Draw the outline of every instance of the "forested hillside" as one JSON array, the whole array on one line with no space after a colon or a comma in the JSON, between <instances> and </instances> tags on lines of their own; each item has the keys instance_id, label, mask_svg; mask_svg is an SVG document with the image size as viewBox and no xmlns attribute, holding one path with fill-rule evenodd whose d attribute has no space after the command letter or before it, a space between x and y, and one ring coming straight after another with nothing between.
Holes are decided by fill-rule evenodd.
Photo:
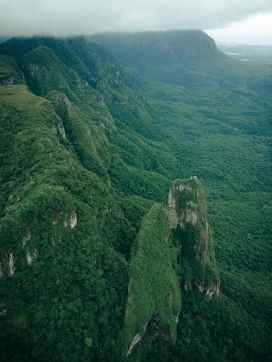
<instances>
[{"instance_id":1,"label":"forested hillside","mask_svg":"<svg viewBox=\"0 0 272 362\"><path fill-rule=\"evenodd\" d=\"M271 182L271 148L272 68L268 61L244 62L232 59L218 50L213 40L201 31L175 31L169 32L127 34L115 33L63 39L42 37L30 38L14 38L0 44L0 168L0 317L1 361L215 361L271 361L272 351L272 266L271 223L272 217Z\"/></svg>"}]
</instances>

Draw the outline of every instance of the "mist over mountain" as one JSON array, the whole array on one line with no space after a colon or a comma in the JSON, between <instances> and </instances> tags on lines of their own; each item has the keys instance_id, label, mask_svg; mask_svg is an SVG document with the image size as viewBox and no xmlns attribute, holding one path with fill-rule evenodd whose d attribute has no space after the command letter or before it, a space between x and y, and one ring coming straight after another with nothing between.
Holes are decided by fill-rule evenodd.
<instances>
[{"instance_id":1,"label":"mist over mountain","mask_svg":"<svg viewBox=\"0 0 272 362\"><path fill-rule=\"evenodd\" d=\"M134 62L136 66L138 61L147 62L156 66L169 66L181 64L185 65L192 62L200 61L206 61L223 58L222 54L218 50L213 39L206 35L203 31L197 30L171 30L173 31L122 33L100 33L92 35L90 38L107 44L112 53L123 61L129 64Z\"/></svg>"},{"instance_id":2,"label":"mist over mountain","mask_svg":"<svg viewBox=\"0 0 272 362\"><path fill-rule=\"evenodd\" d=\"M188 2L182 2L175 0L161 0L157 1L149 0L132 0L128 1L120 0L111 1L107 0L79 0L75 2L71 0L66 0L65 4L60 0L40 0L34 3L28 0L2 0L0 18L0 36L54 36L63 37L112 31L152 31L178 29L220 29L228 27L234 23L264 15L271 15L272 9L271 0L250 0L246 1L242 0L215 0L208 1L192 0ZM249 33L243 37L249 42L253 32L245 25L245 30ZM236 41L235 34L231 33L231 40Z\"/></svg>"},{"instance_id":3,"label":"mist over mountain","mask_svg":"<svg viewBox=\"0 0 272 362\"><path fill-rule=\"evenodd\" d=\"M167 83L176 84L193 87L220 87L227 82L240 85L249 80L245 75L242 67L218 49L213 39L204 32L200 30L174 30L170 31L124 33L120 32L97 33L87 37L89 39L98 41L107 45L112 53L121 61L137 69L142 76L155 80ZM248 53L252 52L249 45ZM245 50L241 50L242 54ZM257 48L257 46L251 48Z\"/></svg>"},{"instance_id":4,"label":"mist over mountain","mask_svg":"<svg viewBox=\"0 0 272 362\"><path fill-rule=\"evenodd\" d=\"M271 142L272 72L268 57L248 62L233 59L218 50L212 38L198 30L130 33L100 33L87 37L54 38L50 37L12 38L0 44L0 283L1 361L126 361L141 362L164 361L193 361L226 362L271 361L272 351L271 337L272 257L271 232L272 209L271 190Z\"/></svg>"}]
</instances>

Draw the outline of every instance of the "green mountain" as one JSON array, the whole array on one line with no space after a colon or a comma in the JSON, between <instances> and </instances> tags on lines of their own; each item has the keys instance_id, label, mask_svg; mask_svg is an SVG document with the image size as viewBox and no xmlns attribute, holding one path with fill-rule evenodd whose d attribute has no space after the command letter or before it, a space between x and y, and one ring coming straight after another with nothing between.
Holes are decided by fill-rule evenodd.
<instances>
[{"instance_id":1,"label":"green mountain","mask_svg":"<svg viewBox=\"0 0 272 362\"><path fill-rule=\"evenodd\" d=\"M128 64L138 70L140 74L148 78L168 83L197 87L202 86L216 86L218 83L218 77L211 77L206 71L202 72L203 66L224 62L228 63L228 58L218 50L213 39L206 35L203 31L197 30L174 30L176 31L135 33L98 33L88 37L88 39L100 41L106 44L114 55L123 62Z\"/></svg>"},{"instance_id":2,"label":"green mountain","mask_svg":"<svg viewBox=\"0 0 272 362\"><path fill-rule=\"evenodd\" d=\"M269 88L254 87L263 82L264 76L271 68L267 62L248 64L237 62L218 51L212 39L200 31L168 32L133 34L99 34L89 38L14 38L0 44L0 185L0 319L1 361L223 361L270 361L272 353L271 336L271 173L271 112L272 100ZM118 60L111 54L102 41L106 42Z\"/></svg>"},{"instance_id":3,"label":"green mountain","mask_svg":"<svg viewBox=\"0 0 272 362\"><path fill-rule=\"evenodd\" d=\"M236 85L244 86L258 92L271 92L271 70L269 64L272 58L267 56L269 50L264 51L258 59L258 63L250 61L247 63L246 52L251 59L251 53L256 53L256 49L249 49L244 47L240 50L241 56L237 58L243 60L243 64L233 60L231 57L227 56L216 47L214 40L201 30L174 30L170 31L124 33L112 32L114 33L97 33L87 37L91 41L95 40L106 44L112 53L121 61L137 69L142 76L161 82L190 87L207 87L231 89ZM230 49L228 54L232 55L235 50ZM224 51L229 49L222 47Z\"/></svg>"}]
</instances>

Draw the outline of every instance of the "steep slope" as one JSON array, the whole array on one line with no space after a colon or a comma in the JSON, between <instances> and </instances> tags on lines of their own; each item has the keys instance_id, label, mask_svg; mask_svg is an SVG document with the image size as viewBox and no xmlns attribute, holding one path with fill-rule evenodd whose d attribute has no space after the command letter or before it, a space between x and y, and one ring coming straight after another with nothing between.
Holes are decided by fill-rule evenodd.
<instances>
[{"instance_id":1,"label":"steep slope","mask_svg":"<svg viewBox=\"0 0 272 362\"><path fill-rule=\"evenodd\" d=\"M86 42L84 38L78 38L75 44L72 39L63 39L48 37L35 37L33 38L13 38L0 45L0 49L1 53L20 59L26 54L40 46L44 46L53 50L60 60L66 65L73 68L81 78L91 82L93 77L97 77L100 66L93 54L90 53L88 47L86 47ZM82 55L87 64L82 61L81 57ZM81 52L78 52L80 48Z\"/></svg>"},{"instance_id":2,"label":"steep slope","mask_svg":"<svg viewBox=\"0 0 272 362\"><path fill-rule=\"evenodd\" d=\"M98 33L87 37L88 40L95 40L107 45L112 53L120 60L138 70L141 75L147 78L161 82L197 88L201 87L208 88L234 90L238 85L249 88L263 95L271 94L269 75L270 71L269 63L265 64L262 60L245 62L238 62L227 56L217 48L214 40L201 30L174 30L167 31L128 33Z\"/></svg>"},{"instance_id":3,"label":"steep slope","mask_svg":"<svg viewBox=\"0 0 272 362\"><path fill-rule=\"evenodd\" d=\"M188 63L193 61L202 60L204 61L218 57L223 57L216 47L214 41L203 32L196 30L189 30L185 31L179 31L135 33L101 33L95 34L90 38L106 43L111 51L121 60L136 67L141 63L151 63L155 66L161 67Z\"/></svg>"},{"instance_id":4,"label":"steep slope","mask_svg":"<svg viewBox=\"0 0 272 362\"><path fill-rule=\"evenodd\" d=\"M2 196L9 196L1 206L1 313L5 326L1 339L4 346L0 356L4 360L14 359L27 360L66 360L71 353L76 361L90 358L111 360L124 358L135 344L135 334L152 320L153 331L150 335L150 343L156 339L156 330L164 341L175 342L177 325L181 304L177 266L178 248L172 246L170 224L162 205L154 205L142 222L129 267L121 252L135 239L135 231L119 207L110 188L104 180L82 166L71 144L67 138L62 120L55 112L51 103L28 92L26 86L6 86L0 88L2 101L1 118L1 154L5 155L1 168ZM52 91L48 97L57 99L56 111L69 112L67 101L63 95ZM126 316L123 322L124 304L126 302ZM119 309L112 315L109 310L115 309ZM14 339L18 347L14 352ZM143 319L138 319L140 309ZM102 342L104 334L109 337ZM114 338L114 344L109 343Z\"/></svg>"},{"instance_id":5,"label":"steep slope","mask_svg":"<svg viewBox=\"0 0 272 362\"><path fill-rule=\"evenodd\" d=\"M178 277L176 271L177 266L176 264L178 249L174 248L170 237L171 233L169 225L169 221L163 208L161 205L155 204L143 219L136 241L135 249L132 255L129 271L128 298L125 317L125 328L130 338L130 347L128 351L128 355L146 332L147 326L152 324L155 329L159 330L160 335L165 340L170 340L173 344L176 339L176 329L181 306L179 283Z\"/></svg>"},{"instance_id":6,"label":"steep slope","mask_svg":"<svg viewBox=\"0 0 272 362\"><path fill-rule=\"evenodd\" d=\"M15 60L10 57L5 55L0 54L0 85L16 84L20 84L24 83L23 75L21 71L16 62Z\"/></svg>"},{"instance_id":7,"label":"steep slope","mask_svg":"<svg viewBox=\"0 0 272 362\"><path fill-rule=\"evenodd\" d=\"M1 223L1 320L5 328L1 330L2 349L1 360L19 359L24 360L65 360L72 352L76 360L97 358L102 348L104 354L119 355L122 350L122 343L119 338L122 330L122 318L127 289L127 270L125 257L114 249L119 249L122 239L124 243L133 241L135 232L123 215L108 186L95 174L82 167L71 145L66 138L62 122L49 102L28 92L25 86L6 86L1 88L1 152L3 156L1 170ZM110 339L105 341L105 347L100 342L106 333ZM114 346L109 344L112 338L116 339ZM114 309L119 307L112 316L110 310Z\"/></svg>"},{"instance_id":8,"label":"steep slope","mask_svg":"<svg viewBox=\"0 0 272 362\"><path fill-rule=\"evenodd\" d=\"M207 221L206 212L206 202L203 190L199 181L195 175L188 180L175 180L169 191L167 201L165 205L166 212L169 218L171 228L175 230L174 234L177 242L182 244L182 254L179 260L179 267L182 274L181 277L183 288L186 290L192 287L192 284L196 285L200 292L204 291L208 299L214 294L218 294L220 285L219 280L212 243L210 227Z\"/></svg>"},{"instance_id":9,"label":"steep slope","mask_svg":"<svg viewBox=\"0 0 272 362\"><path fill-rule=\"evenodd\" d=\"M170 345L175 345L180 313L182 309L180 296L182 287L186 292L204 292L204 297L199 299L199 303L204 304L212 299L214 294L218 298L220 284L209 227L206 217L206 202L200 182L195 176L185 180L175 180L170 189L163 207L157 203L143 219L132 254L129 269L128 298L125 317L125 329L131 343L128 352L128 356L133 351L131 358L132 362L142 354L147 356L151 349L152 344L161 340L170 341ZM133 350L140 340L143 346L148 346L144 352L139 349Z\"/></svg>"},{"instance_id":10,"label":"steep slope","mask_svg":"<svg viewBox=\"0 0 272 362\"><path fill-rule=\"evenodd\" d=\"M62 116L69 140L74 144L75 150L84 166L106 179L107 179L106 169L101 162L101 158L105 160L108 157L107 152L106 139L100 131L100 133L94 125L94 119L109 130L109 132L114 132L115 128L112 118L107 110L103 105L103 99L102 95L94 90L88 83L83 81L79 77L76 72L64 65L54 53L51 49L44 47L39 47L23 56L20 62L21 67L24 71L25 77L30 88L35 94L48 97L61 114L60 107L66 109L66 114L62 112ZM54 96L50 92L54 90L61 90L62 93L55 91ZM84 123L81 119L83 111L85 115ZM79 104L84 102L84 108ZM75 122L81 128L75 127ZM88 127L86 122L89 118ZM88 137L88 133L93 136Z\"/></svg>"},{"instance_id":11,"label":"steep slope","mask_svg":"<svg viewBox=\"0 0 272 362\"><path fill-rule=\"evenodd\" d=\"M41 46L49 48L56 54L60 61L68 67L74 70L80 78L95 87L99 75L101 71L114 66L125 68L108 50L105 46L94 41L87 42L84 37L61 38L45 37L22 38L18 37L10 39L2 44L0 44L0 53L13 57L19 60L26 54ZM135 77L135 72L131 69L126 69L128 81L140 83L139 77Z\"/></svg>"},{"instance_id":12,"label":"steep slope","mask_svg":"<svg viewBox=\"0 0 272 362\"><path fill-rule=\"evenodd\" d=\"M5 80L14 75L13 84L24 83L40 97L33 95L22 85L1 87L1 98L1 190L1 308L1 360L82 361L88 360L121 361L237 361L269 361L272 352L271 335L271 246L270 157L271 146L270 95L261 96L247 87L248 78L246 71L231 84L236 67L228 74L232 62L228 63L222 83L219 63L212 59L193 63L195 49L183 64L186 72L194 67L195 84L216 86L212 88L192 88L152 82L139 77L136 72L117 61L104 46L93 41L88 43L82 38L63 39L45 38L13 39L0 47ZM196 174L200 177L202 184L196 179L178 179L171 185L173 179ZM216 267L209 221L218 258ZM220 298L210 298L213 292ZM212 64L213 78L209 80ZM207 198L207 217L204 190ZM172 221L167 220L166 210Z\"/></svg>"},{"instance_id":13,"label":"steep slope","mask_svg":"<svg viewBox=\"0 0 272 362\"><path fill-rule=\"evenodd\" d=\"M202 31L196 30L187 30L177 31L157 32L129 33L100 33L92 35L89 39L100 41L106 44L115 56L123 62L135 68L144 76L156 80L165 81L173 83L194 86L209 86L216 85L215 80L210 80L198 71L190 70L190 63L203 62L224 61L226 57L217 48L213 40Z\"/></svg>"},{"instance_id":14,"label":"steep slope","mask_svg":"<svg viewBox=\"0 0 272 362\"><path fill-rule=\"evenodd\" d=\"M30 89L44 98L34 96L23 86L2 86L1 91L1 207L1 317L5 327L1 336L3 348L0 355L3 360L18 359L66 360L70 354L76 360L95 359L118 360L127 353L126 332L123 328L123 316L127 292L128 278L127 259L141 219L153 202L142 197L126 199L127 194L135 195L142 179L146 191L141 186L138 195L162 199L169 180L154 173L138 170L126 165L117 155L111 156L107 137L111 138L117 131L106 104L119 104L119 98L127 100L127 94L138 106L142 105L135 95L125 87L121 78L116 82L117 70L112 68L100 74L97 85L98 91L79 77L76 71L62 63L53 50L41 45L25 54L16 62L7 58L12 70L19 66ZM120 179L127 171L126 187L114 180ZM119 194L125 196L117 197L111 185L111 179ZM132 221L132 225L125 217L119 204ZM113 170L117 167L121 174L115 176ZM109 309L119 311L110 316ZM154 180L159 180L161 184L155 186ZM109 336L101 344L104 335ZM121 86L118 93L118 81Z\"/></svg>"}]
</instances>

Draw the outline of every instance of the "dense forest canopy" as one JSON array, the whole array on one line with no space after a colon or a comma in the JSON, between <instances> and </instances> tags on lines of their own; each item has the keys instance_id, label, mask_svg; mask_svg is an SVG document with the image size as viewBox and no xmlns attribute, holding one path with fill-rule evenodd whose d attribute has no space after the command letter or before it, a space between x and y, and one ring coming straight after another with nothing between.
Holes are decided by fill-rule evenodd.
<instances>
[{"instance_id":1,"label":"dense forest canopy","mask_svg":"<svg viewBox=\"0 0 272 362\"><path fill-rule=\"evenodd\" d=\"M235 361L239 362L272 361L272 273L271 124L272 116L272 53L260 48L217 48L213 40L201 31L172 31L166 32L95 34L89 37L61 38L43 37L13 38L0 44L0 287L0 361L125 361L140 362L163 361Z\"/></svg>"}]
</instances>

